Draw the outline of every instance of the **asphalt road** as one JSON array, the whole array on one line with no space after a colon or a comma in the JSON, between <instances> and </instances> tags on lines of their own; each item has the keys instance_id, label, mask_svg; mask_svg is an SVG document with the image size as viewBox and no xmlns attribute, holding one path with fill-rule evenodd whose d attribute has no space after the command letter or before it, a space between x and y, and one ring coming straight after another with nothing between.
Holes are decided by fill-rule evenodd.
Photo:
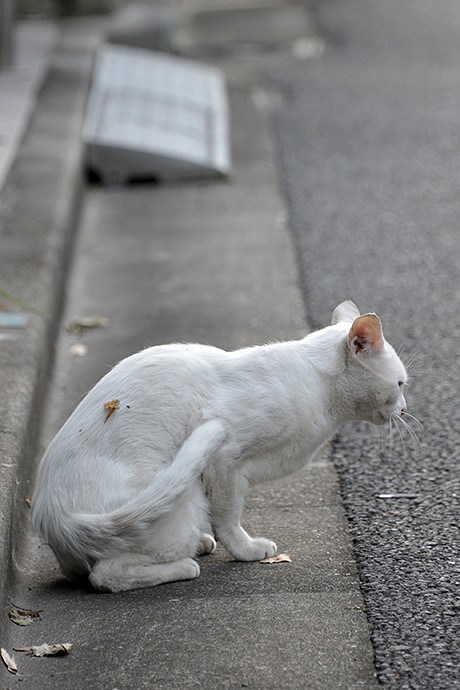
<instances>
[{"instance_id":1,"label":"asphalt road","mask_svg":"<svg viewBox=\"0 0 460 690\"><path fill-rule=\"evenodd\" d=\"M414 421L411 425L421 441L415 443L404 429L379 439L370 427L346 430L335 444L334 457L353 534L380 680L388 688L452 689L460 687L460 578L458 506L460 497L459 374L458 342L460 323L458 306L460 266L460 135L460 6L454 1L344 0L324 0L316 5L316 22L326 46L321 58L304 64L291 60L271 74L285 102L277 118L283 181L298 247L301 279L313 325L322 325L332 303L350 297L363 309L380 314L388 338L409 364L410 384L407 394L409 409L423 424L424 434ZM381 498L381 494L405 494L411 497Z\"/></svg>"}]
</instances>

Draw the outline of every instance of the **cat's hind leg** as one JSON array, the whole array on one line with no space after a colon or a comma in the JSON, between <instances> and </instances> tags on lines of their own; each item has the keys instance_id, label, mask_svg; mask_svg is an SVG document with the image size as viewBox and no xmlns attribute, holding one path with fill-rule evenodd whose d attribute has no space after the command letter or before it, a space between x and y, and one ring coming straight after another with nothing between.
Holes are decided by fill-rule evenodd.
<instances>
[{"instance_id":1,"label":"cat's hind leg","mask_svg":"<svg viewBox=\"0 0 460 690\"><path fill-rule=\"evenodd\" d=\"M192 579L198 577L200 573L199 565L191 558L185 558L176 561L164 563L154 563L149 556L130 554L111 559L99 560L92 569L89 577L89 581L93 588L101 592L118 592L159 585L169 582Z\"/></svg>"},{"instance_id":2,"label":"cat's hind leg","mask_svg":"<svg viewBox=\"0 0 460 690\"><path fill-rule=\"evenodd\" d=\"M215 538L211 534L206 532L207 533L202 533L199 546L198 548L197 555L201 556L202 555L211 554L215 551L217 544Z\"/></svg>"},{"instance_id":3,"label":"cat's hind leg","mask_svg":"<svg viewBox=\"0 0 460 690\"><path fill-rule=\"evenodd\" d=\"M214 540L210 535L203 535L209 524L207 517L207 503L201 483L197 481L183 496L181 500L177 503L173 512L158 520L151 531L145 533L138 549L144 553L127 553L97 561L89 576L90 583L97 591L114 592L153 586L169 582L192 579L200 575L200 568L192 557L200 553L204 544L210 549ZM203 536L210 537L203 545Z\"/></svg>"}]
</instances>

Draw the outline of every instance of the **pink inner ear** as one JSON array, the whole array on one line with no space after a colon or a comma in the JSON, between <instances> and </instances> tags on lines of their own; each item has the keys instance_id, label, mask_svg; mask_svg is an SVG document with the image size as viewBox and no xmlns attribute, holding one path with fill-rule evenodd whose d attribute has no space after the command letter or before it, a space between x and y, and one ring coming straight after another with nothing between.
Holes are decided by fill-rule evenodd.
<instances>
[{"instance_id":1,"label":"pink inner ear","mask_svg":"<svg viewBox=\"0 0 460 690\"><path fill-rule=\"evenodd\" d=\"M349 332L348 341L351 348L356 354L361 351L368 352L377 352L382 350L384 341L381 323L379 317L375 314L366 314L355 319Z\"/></svg>"}]
</instances>

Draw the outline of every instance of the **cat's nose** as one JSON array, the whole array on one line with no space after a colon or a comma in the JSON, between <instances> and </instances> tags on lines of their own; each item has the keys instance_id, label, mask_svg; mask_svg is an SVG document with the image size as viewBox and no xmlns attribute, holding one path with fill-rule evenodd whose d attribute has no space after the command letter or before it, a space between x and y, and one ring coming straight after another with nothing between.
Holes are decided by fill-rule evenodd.
<instances>
[{"instance_id":1,"label":"cat's nose","mask_svg":"<svg viewBox=\"0 0 460 690\"><path fill-rule=\"evenodd\" d=\"M407 412L407 408L406 401L404 396L403 395L400 399L401 408L400 413L401 416Z\"/></svg>"}]
</instances>

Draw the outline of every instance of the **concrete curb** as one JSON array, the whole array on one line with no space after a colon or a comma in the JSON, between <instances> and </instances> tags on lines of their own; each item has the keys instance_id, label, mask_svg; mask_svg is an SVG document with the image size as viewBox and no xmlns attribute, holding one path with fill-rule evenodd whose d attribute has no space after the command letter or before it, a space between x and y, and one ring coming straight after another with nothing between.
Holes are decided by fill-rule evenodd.
<instances>
[{"instance_id":1,"label":"concrete curb","mask_svg":"<svg viewBox=\"0 0 460 690\"><path fill-rule=\"evenodd\" d=\"M54 340L63 302L66 276L82 190L80 131L93 56L88 48L76 48L66 44L65 27L54 53L35 108L11 173L0 195L0 232L2 247L0 262L1 285L18 299L34 308L38 313L29 313L29 322L25 330L0 330L0 417L2 421L0 439L0 562L4 565L0 584L0 602L3 611L8 606L13 582L15 555L20 547L28 510L25 498L29 492L28 487L54 349ZM0 617L0 639L4 639L7 615Z\"/></svg>"},{"instance_id":2,"label":"concrete curb","mask_svg":"<svg viewBox=\"0 0 460 690\"><path fill-rule=\"evenodd\" d=\"M15 160L17 149L22 140L35 106L36 97L48 69L50 56L56 41L56 25L48 21L26 21L15 22L14 29L14 61L12 66L0 72L0 189L2 188L11 167Z\"/></svg>"}]
</instances>

